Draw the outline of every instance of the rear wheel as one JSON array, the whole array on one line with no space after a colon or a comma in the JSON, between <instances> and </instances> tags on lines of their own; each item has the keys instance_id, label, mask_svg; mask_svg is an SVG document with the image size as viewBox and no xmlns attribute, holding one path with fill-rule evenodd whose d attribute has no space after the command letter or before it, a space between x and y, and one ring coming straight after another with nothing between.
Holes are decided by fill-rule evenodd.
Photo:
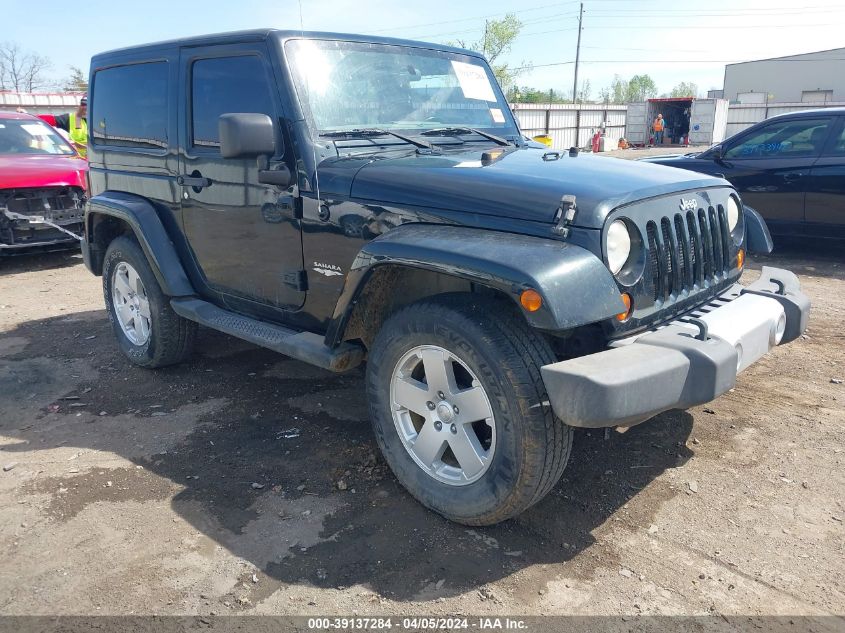
<instances>
[{"instance_id":1,"label":"rear wheel","mask_svg":"<svg viewBox=\"0 0 845 633\"><path fill-rule=\"evenodd\" d=\"M367 388L376 438L398 480L423 504L452 520L471 525L493 524L517 515L541 499L556 484L569 458L572 430L553 415L540 374L540 367L555 360L546 342L529 328L508 302L475 295L448 295L416 303L403 309L387 320L370 350L367 369Z\"/></svg>"},{"instance_id":2,"label":"rear wheel","mask_svg":"<svg viewBox=\"0 0 845 633\"><path fill-rule=\"evenodd\" d=\"M105 254L103 273L104 298L111 323L121 350L133 363L144 367L155 368L177 363L183 360L190 354L195 340L197 324L178 316L170 306L169 299L162 291L145 255L134 238L122 236L112 241Z\"/></svg>"}]
</instances>

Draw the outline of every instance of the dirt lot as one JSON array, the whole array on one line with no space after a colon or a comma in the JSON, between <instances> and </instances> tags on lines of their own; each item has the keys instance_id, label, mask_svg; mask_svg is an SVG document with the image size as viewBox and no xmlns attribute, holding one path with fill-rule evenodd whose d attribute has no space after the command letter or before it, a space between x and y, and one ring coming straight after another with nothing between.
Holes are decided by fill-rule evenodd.
<instances>
[{"instance_id":1,"label":"dirt lot","mask_svg":"<svg viewBox=\"0 0 845 633\"><path fill-rule=\"evenodd\" d=\"M572 459L561 483L546 500L515 521L491 529L466 529L424 510L399 487L377 453L366 418L361 373L338 377L204 329L192 362L155 373L131 366L118 353L104 310L99 278L88 275L78 255L62 254L0 261L0 562L0 614L410 614L845 614L845 441L845 385L831 381L845 378L845 268L841 247L787 249L765 261L798 271L815 306L807 336L775 352L742 375L736 388L707 407L666 413L625 433L577 431ZM743 279L754 280L762 260L756 259Z\"/></svg>"}]
</instances>

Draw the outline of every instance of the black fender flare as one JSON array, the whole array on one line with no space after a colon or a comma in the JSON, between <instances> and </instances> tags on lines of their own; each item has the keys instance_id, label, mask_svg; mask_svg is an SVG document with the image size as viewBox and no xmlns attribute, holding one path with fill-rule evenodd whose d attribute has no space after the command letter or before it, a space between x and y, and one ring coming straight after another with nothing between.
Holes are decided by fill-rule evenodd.
<instances>
[{"instance_id":1,"label":"black fender flare","mask_svg":"<svg viewBox=\"0 0 845 633\"><path fill-rule=\"evenodd\" d=\"M108 191L89 199L86 210L84 239L82 244L83 256L88 267L94 274L101 274L101 267L94 264L94 240L92 219L99 215L112 217L121 220L129 226L139 243L165 295L172 296L190 296L196 293L187 275L176 250L153 204L142 197L129 193Z\"/></svg>"},{"instance_id":2,"label":"black fender flare","mask_svg":"<svg viewBox=\"0 0 845 633\"><path fill-rule=\"evenodd\" d=\"M373 271L382 266L393 265L423 269L460 278L498 290L510 297L519 305L521 291L531 288L539 292L543 299L543 306L535 312L522 311L531 326L548 331L562 331L603 320L625 311L616 282L599 257L581 247L561 241L534 236L455 226L418 224L405 224L365 244L354 260L339 298L326 337L327 344L333 346L342 341L347 322Z\"/></svg>"},{"instance_id":3,"label":"black fender flare","mask_svg":"<svg viewBox=\"0 0 845 633\"><path fill-rule=\"evenodd\" d=\"M743 212L746 234L746 248L749 253L754 254L770 254L773 250L773 241L764 218L755 209L743 204Z\"/></svg>"}]
</instances>

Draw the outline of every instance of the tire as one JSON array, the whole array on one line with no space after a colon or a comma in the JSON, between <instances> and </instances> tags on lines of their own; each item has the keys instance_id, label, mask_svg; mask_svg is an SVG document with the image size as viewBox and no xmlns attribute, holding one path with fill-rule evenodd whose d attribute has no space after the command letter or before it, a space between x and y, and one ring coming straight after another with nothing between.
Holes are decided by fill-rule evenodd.
<instances>
[{"instance_id":1,"label":"tire","mask_svg":"<svg viewBox=\"0 0 845 633\"><path fill-rule=\"evenodd\" d=\"M573 430L555 417L551 410L539 368L556 360L546 341L532 331L508 301L478 295L454 294L424 300L401 309L384 323L369 352L366 381L371 417L377 442L398 480L421 503L449 519L467 525L491 525L516 516L544 497L558 481L569 459ZM440 403L436 385L444 383L438 365L443 357L450 391ZM459 404L472 394L471 412L461 417ZM492 414L483 426L470 418ZM425 393L430 400L422 404L418 399ZM474 451L467 452L465 437ZM454 416L451 420L448 410L452 405ZM482 395L472 385L484 389ZM455 379L449 378L449 366Z\"/></svg>"},{"instance_id":2,"label":"tire","mask_svg":"<svg viewBox=\"0 0 845 633\"><path fill-rule=\"evenodd\" d=\"M112 241L106 251L103 268L103 288L107 312L121 351L134 364L148 368L155 368L179 363L190 355L196 338L197 324L181 317L174 312L167 297L162 291L146 257L134 237L122 236ZM134 314L135 318L130 325L124 326L126 314ZM123 300L133 295L127 302Z\"/></svg>"}]
</instances>

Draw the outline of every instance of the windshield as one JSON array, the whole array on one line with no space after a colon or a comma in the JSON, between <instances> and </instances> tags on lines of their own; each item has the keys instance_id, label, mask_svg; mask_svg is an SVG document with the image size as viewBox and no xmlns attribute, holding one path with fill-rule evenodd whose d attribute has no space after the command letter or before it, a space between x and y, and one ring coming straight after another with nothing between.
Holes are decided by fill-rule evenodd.
<instances>
[{"instance_id":1,"label":"windshield","mask_svg":"<svg viewBox=\"0 0 845 633\"><path fill-rule=\"evenodd\" d=\"M38 154L61 155L74 155L74 150L48 125L39 120L28 119L0 119L0 154Z\"/></svg>"},{"instance_id":2,"label":"windshield","mask_svg":"<svg viewBox=\"0 0 845 633\"><path fill-rule=\"evenodd\" d=\"M480 128L498 135L517 134L517 129L507 104L487 64L472 56L449 52L403 46L324 40L292 40L286 43L286 52L291 61L295 85L303 108L312 125L319 132L370 129L422 131L446 127Z\"/></svg>"}]
</instances>

